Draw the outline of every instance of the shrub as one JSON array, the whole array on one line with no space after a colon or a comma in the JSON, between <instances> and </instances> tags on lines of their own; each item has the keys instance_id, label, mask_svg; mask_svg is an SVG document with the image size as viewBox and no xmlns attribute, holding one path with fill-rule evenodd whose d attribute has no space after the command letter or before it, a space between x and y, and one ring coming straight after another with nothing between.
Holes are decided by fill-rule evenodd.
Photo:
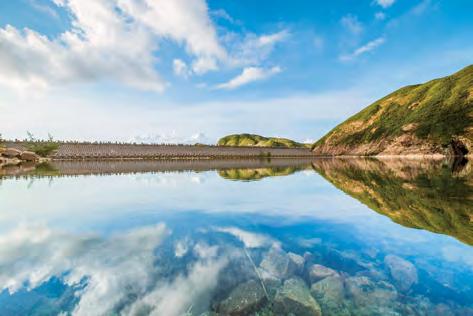
<instances>
[{"instance_id":1,"label":"shrub","mask_svg":"<svg viewBox=\"0 0 473 316\"><path fill-rule=\"evenodd\" d=\"M52 136L50 135L48 136L48 140L46 141L40 140L36 140L33 135L29 132L28 133L28 140L26 146L27 150L31 151L37 154L42 157L46 157L50 155L59 148L59 143L55 142Z\"/></svg>"}]
</instances>

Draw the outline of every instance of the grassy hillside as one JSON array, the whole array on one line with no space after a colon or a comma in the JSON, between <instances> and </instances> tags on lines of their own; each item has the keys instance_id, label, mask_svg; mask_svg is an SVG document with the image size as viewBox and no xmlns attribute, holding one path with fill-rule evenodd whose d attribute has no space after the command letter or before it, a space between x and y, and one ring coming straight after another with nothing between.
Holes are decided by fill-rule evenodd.
<instances>
[{"instance_id":1,"label":"grassy hillside","mask_svg":"<svg viewBox=\"0 0 473 316\"><path fill-rule=\"evenodd\" d=\"M314 162L313 166L316 171L338 188L375 211L389 217L395 222L404 226L426 230L436 233L450 235L465 243L473 245L473 173L469 166L460 173L453 175L451 169L432 161L411 161L409 165L405 160L399 161L386 161L359 159L322 159Z\"/></svg>"},{"instance_id":2,"label":"grassy hillside","mask_svg":"<svg viewBox=\"0 0 473 316\"><path fill-rule=\"evenodd\" d=\"M330 154L368 154L391 153L396 154L408 152L415 153L445 153L451 147L453 142L468 149L472 147L473 141L473 64L452 75L444 78L433 80L423 84L404 87L372 104L336 127L314 145L315 152Z\"/></svg>"},{"instance_id":3,"label":"grassy hillside","mask_svg":"<svg viewBox=\"0 0 473 316\"><path fill-rule=\"evenodd\" d=\"M218 145L223 146L244 146L267 147L277 147L298 148L311 147L310 145L306 144L299 143L286 138L264 137L259 135L251 134L232 134L234 135L229 135L222 138L218 141Z\"/></svg>"}]
</instances>

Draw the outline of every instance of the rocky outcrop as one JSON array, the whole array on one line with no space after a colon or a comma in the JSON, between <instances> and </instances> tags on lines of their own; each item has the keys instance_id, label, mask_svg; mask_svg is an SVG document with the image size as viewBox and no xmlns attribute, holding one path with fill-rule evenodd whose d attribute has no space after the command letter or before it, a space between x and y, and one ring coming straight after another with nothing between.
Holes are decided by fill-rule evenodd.
<instances>
[{"instance_id":1,"label":"rocky outcrop","mask_svg":"<svg viewBox=\"0 0 473 316\"><path fill-rule=\"evenodd\" d=\"M25 151L21 153L19 157L20 157L21 160L26 161L35 162L39 161L41 157L40 156L33 152L27 151Z\"/></svg>"},{"instance_id":2,"label":"rocky outcrop","mask_svg":"<svg viewBox=\"0 0 473 316\"><path fill-rule=\"evenodd\" d=\"M18 165L26 162L31 163L35 163L40 162L45 160L33 152L27 151L22 151L15 148L0 148L0 168L5 166Z\"/></svg>"}]
</instances>

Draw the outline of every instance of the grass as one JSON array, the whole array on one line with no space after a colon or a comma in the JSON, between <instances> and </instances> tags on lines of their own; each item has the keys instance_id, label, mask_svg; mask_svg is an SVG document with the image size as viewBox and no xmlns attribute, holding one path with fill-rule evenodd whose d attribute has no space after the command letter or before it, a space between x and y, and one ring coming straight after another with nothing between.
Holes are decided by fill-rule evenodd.
<instances>
[{"instance_id":1,"label":"grass","mask_svg":"<svg viewBox=\"0 0 473 316\"><path fill-rule=\"evenodd\" d=\"M318 141L315 146L326 144L333 145L349 145L353 146L367 143L376 142L383 139L391 139L404 133L403 127L411 124L415 125L414 135L420 138L445 147L454 137L464 135L469 127L473 127L473 64L451 76L430 81L424 84L404 87L377 101L339 125ZM349 129L350 125L358 124L359 128Z\"/></svg>"},{"instance_id":2,"label":"grass","mask_svg":"<svg viewBox=\"0 0 473 316\"><path fill-rule=\"evenodd\" d=\"M226 136L222 138L218 141L218 146L244 146L267 147L275 147L298 148L306 148L311 146L306 144L299 143L289 139L283 138L269 137L265 137L258 135L244 133L246 134L235 134Z\"/></svg>"}]
</instances>

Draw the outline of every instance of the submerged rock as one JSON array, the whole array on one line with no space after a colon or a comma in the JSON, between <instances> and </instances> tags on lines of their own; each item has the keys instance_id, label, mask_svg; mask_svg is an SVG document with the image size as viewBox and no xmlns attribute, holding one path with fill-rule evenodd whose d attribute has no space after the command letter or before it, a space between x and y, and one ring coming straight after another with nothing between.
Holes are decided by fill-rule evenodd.
<instances>
[{"instance_id":1,"label":"submerged rock","mask_svg":"<svg viewBox=\"0 0 473 316\"><path fill-rule=\"evenodd\" d=\"M311 281L312 282L316 282L330 276L334 276L338 275L337 271L319 264L313 264L309 269L309 277Z\"/></svg>"},{"instance_id":2,"label":"submerged rock","mask_svg":"<svg viewBox=\"0 0 473 316\"><path fill-rule=\"evenodd\" d=\"M334 276L329 276L311 285L311 293L316 299L322 307L322 311L324 315L350 315L349 311L345 305L345 293L344 282L341 276L338 275Z\"/></svg>"},{"instance_id":3,"label":"submerged rock","mask_svg":"<svg viewBox=\"0 0 473 316\"><path fill-rule=\"evenodd\" d=\"M297 273L299 274L303 272L304 268L305 261L304 257L300 256L300 255L290 252L288 253L288 257L291 263L291 265L293 265L295 269L295 273Z\"/></svg>"},{"instance_id":4,"label":"submerged rock","mask_svg":"<svg viewBox=\"0 0 473 316\"><path fill-rule=\"evenodd\" d=\"M314 315L318 316L322 316L321 308L317 302L312 296L308 288L302 279L298 278L292 278L285 281L283 286L277 293L273 303L274 312L278 315L291 315L310 316Z\"/></svg>"},{"instance_id":5,"label":"submerged rock","mask_svg":"<svg viewBox=\"0 0 473 316\"><path fill-rule=\"evenodd\" d=\"M294 256L289 256L286 252L279 248L273 246L266 254L260 264L260 268L264 271L262 271L263 278L270 278L272 277L280 279L286 279L294 275L294 274L298 269L298 264L294 260Z\"/></svg>"},{"instance_id":6,"label":"submerged rock","mask_svg":"<svg viewBox=\"0 0 473 316\"><path fill-rule=\"evenodd\" d=\"M412 263L397 256L391 255L385 256L384 262L389 271L391 276L395 282L396 286L402 291L406 291L410 289L412 285L417 283L418 281L417 269L415 267Z\"/></svg>"},{"instance_id":7,"label":"submerged rock","mask_svg":"<svg viewBox=\"0 0 473 316\"><path fill-rule=\"evenodd\" d=\"M246 315L257 310L259 308L266 302L266 298L265 293L260 283L254 280L249 281L239 285L231 291L230 295L221 303L218 309L219 313L226 315Z\"/></svg>"},{"instance_id":8,"label":"submerged rock","mask_svg":"<svg viewBox=\"0 0 473 316\"><path fill-rule=\"evenodd\" d=\"M366 277L350 277L345 280L345 284L348 298L350 298L349 302L352 306L350 307L355 315L402 315L398 312L399 306L397 302L398 294L394 286L388 283L383 281L375 283Z\"/></svg>"}]
</instances>

